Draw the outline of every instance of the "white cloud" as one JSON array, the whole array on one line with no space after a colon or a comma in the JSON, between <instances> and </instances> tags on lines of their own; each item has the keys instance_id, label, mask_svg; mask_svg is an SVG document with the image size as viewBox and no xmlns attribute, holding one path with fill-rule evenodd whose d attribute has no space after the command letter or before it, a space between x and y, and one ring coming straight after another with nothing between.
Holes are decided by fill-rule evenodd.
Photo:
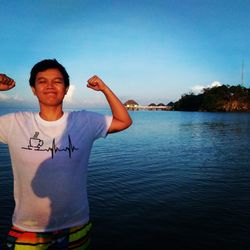
<instances>
[{"instance_id":1,"label":"white cloud","mask_svg":"<svg viewBox=\"0 0 250 250\"><path fill-rule=\"evenodd\" d=\"M19 101L17 102L23 101L23 98L19 97L17 94L14 96L9 95L4 93L0 93L0 101L7 101L5 102L14 101Z\"/></svg>"},{"instance_id":2,"label":"white cloud","mask_svg":"<svg viewBox=\"0 0 250 250\"><path fill-rule=\"evenodd\" d=\"M191 86L191 90L194 94L198 94L202 93L204 88L211 88L215 87L222 86L222 84L220 82L216 81L212 82L211 84L207 85L196 85L192 87Z\"/></svg>"},{"instance_id":3,"label":"white cloud","mask_svg":"<svg viewBox=\"0 0 250 250\"><path fill-rule=\"evenodd\" d=\"M220 82L216 81L215 81L211 83L209 87L211 88L216 87L222 86L222 84Z\"/></svg>"},{"instance_id":4,"label":"white cloud","mask_svg":"<svg viewBox=\"0 0 250 250\"><path fill-rule=\"evenodd\" d=\"M64 102L67 103L71 103L69 104L73 103L74 99L73 98L75 92L75 88L76 89L74 85L70 85L69 89L65 97Z\"/></svg>"},{"instance_id":5,"label":"white cloud","mask_svg":"<svg viewBox=\"0 0 250 250\"><path fill-rule=\"evenodd\" d=\"M0 100L3 101L10 100L10 96L3 93L0 93Z\"/></svg>"}]
</instances>

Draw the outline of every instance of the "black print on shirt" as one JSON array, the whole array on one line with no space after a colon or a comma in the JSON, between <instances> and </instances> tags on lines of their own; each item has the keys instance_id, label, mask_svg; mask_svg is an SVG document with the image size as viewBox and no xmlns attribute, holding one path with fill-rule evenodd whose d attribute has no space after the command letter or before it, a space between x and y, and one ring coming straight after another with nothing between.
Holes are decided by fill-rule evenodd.
<instances>
[{"instance_id":1,"label":"black print on shirt","mask_svg":"<svg viewBox=\"0 0 250 250\"><path fill-rule=\"evenodd\" d=\"M65 148L61 148L57 147L56 146L55 138L53 139L51 147L47 148L40 148L43 146L44 142L44 141L38 138L39 132L35 132L34 136L29 139L29 145L26 147L22 147L22 149L29 150L40 151L44 151L51 152L51 158L53 159L55 154L58 152L68 152L69 158L71 158L73 152L77 150L79 150L79 148L76 148L72 143L70 135L68 135L68 144Z\"/></svg>"}]
</instances>

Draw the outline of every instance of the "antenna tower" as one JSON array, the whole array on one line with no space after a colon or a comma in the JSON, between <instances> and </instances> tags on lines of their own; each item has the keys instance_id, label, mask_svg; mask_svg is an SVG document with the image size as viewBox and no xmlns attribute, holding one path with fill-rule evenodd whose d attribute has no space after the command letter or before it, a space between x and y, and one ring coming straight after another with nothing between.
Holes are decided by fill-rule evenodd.
<instances>
[{"instance_id":1,"label":"antenna tower","mask_svg":"<svg viewBox=\"0 0 250 250\"><path fill-rule=\"evenodd\" d=\"M243 87L244 83L244 59L242 59L242 63L241 76L241 84Z\"/></svg>"}]
</instances>

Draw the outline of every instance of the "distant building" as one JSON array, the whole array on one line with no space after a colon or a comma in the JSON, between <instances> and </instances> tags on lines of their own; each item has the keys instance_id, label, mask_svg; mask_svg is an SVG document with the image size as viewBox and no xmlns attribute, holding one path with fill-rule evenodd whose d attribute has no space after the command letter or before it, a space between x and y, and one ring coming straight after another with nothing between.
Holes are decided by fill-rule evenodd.
<instances>
[{"instance_id":1,"label":"distant building","mask_svg":"<svg viewBox=\"0 0 250 250\"><path fill-rule=\"evenodd\" d=\"M127 110L138 110L138 108L139 104L135 101L133 100L129 100L125 102L124 105L125 106Z\"/></svg>"},{"instance_id":2,"label":"distant building","mask_svg":"<svg viewBox=\"0 0 250 250\"><path fill-rule=\"evenodd\" d=\"M154 103L152 103L147 106L151 107L158 106Z\"/></svg>"},{"instance_id":3,"label":"distant building","mask_svg":"<svg viewBox=\"0 0 250 250\"><path fill-rule=\"evenodd\" d=\"M153 103L152 103L147 106L148 108L146 109L151 110L166 110L166 105L162 103L157 104Z\"/></svg>"},{"instance_id":4,"label":"distant building","mask_svg":"<svg viewBox=\"0 0 250 250\"><path fill-rule=\"evenodd\" d=\"M173 110L174 106L174 103L173 102L169 102L166 106L167 110Z\"/></svg>"},{"instance_id":5,"label":"distant building","mask_svg":"<svg viewBox=\"0 0 250 250\"><path fill-rule=\"evenodd\" d=\"M157 104L153 103L149 103L151 104L145 106L143 105L139 105L136 101L132 100L129 100L125 102L124 105L125 106L127 110L141 110L158 111L156 110L162 111L166 111L173 110L174 103L172 103L172 102L167 105L166 105L162 103Z\"/></svg>"},{"instance_id":6,"label":"distant building","mask_svg":"<svg viewBox=\"0 0 250 250\"><path fill-rule=\"evenodd\" d=\"M166 105L162 103L158 103L160 104L157 104L158 110L166 110Z\"/></svg>"},{"instance_id":7,"label":"distant building","mask_svg":"<svg viewBox=\"0 0 250 250\"><path fill-rule=\"evenodd\" d=\"M166 105L169 106L173 107L174 105L174 103L172 102L170 102Z\"/></svg>"}]
</instances>

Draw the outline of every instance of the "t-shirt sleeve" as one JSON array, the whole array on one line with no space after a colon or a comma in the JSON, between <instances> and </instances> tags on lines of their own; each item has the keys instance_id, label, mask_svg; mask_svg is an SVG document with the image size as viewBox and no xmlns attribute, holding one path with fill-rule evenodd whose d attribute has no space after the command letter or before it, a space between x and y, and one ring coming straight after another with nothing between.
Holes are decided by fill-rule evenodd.
<instances>
[{"instance_id":1,"label":"t-shirt sleeve","mask_svg":"<svg viewBox=\"0 0 250 250\"><path fill-rule=\"evenodd\" d=\"M107 135L108 130L112 122L113 118L113 116L99 114L99 113L92 112L88 112L88 119L90 124L90 128L94 139L103 138L105 138Z\"/></svg>"},{"instance_id":2,"label":"t-shirt sleeve","mask_svg":"<svg viewBox=\"0 0 250 250\"><path fill-rule=\"evenodd\" d=\"M9 114L1 116L0 117L0 142L7 144L8 142L8 138L11 130L11 126L13 119L13 114Z\"/></svg>"}]
</instances>

